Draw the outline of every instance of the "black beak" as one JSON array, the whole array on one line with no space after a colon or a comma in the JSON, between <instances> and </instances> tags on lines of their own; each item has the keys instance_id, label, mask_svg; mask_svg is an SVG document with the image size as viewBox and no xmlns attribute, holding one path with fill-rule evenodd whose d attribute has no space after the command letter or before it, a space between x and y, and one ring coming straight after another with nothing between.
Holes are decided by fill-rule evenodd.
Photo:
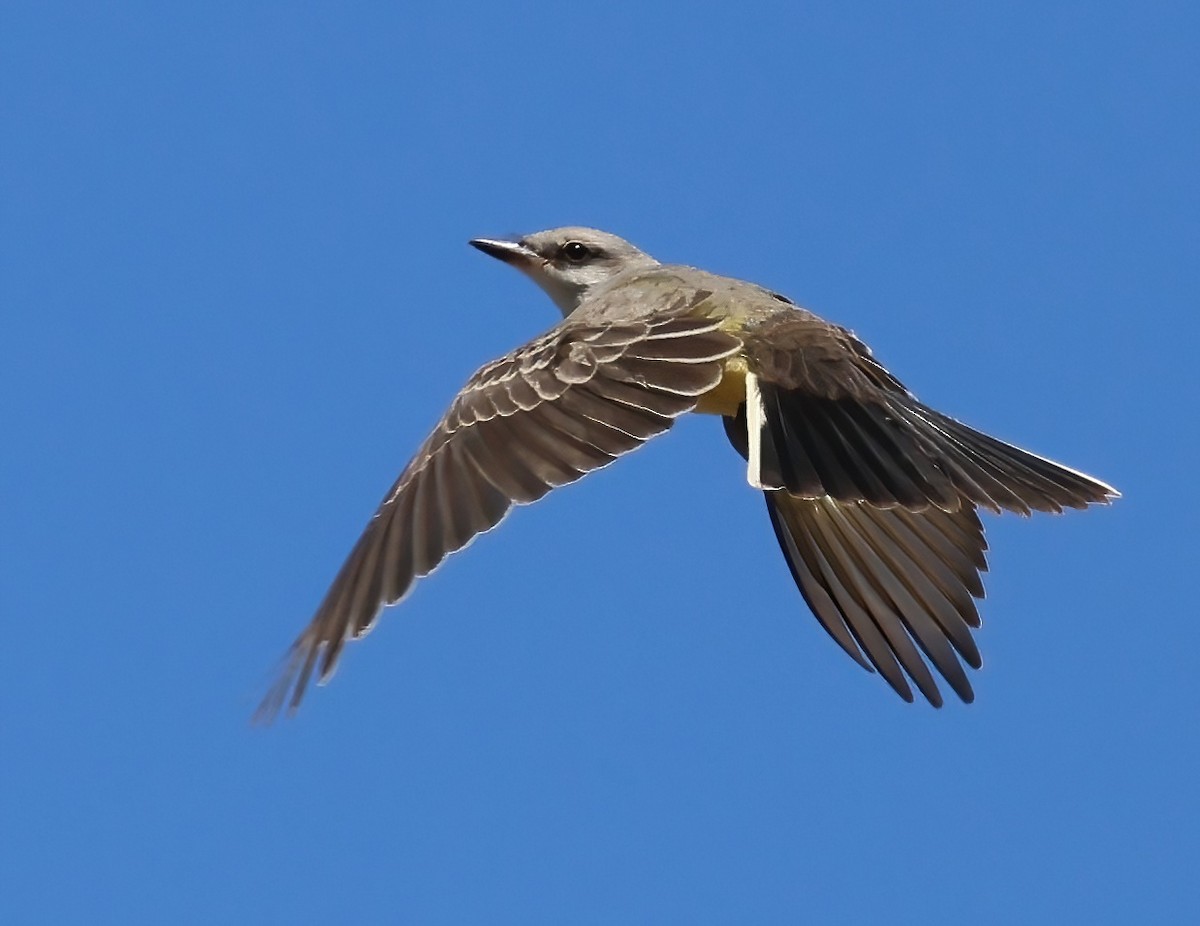
<instances>
[{"instance_id":1,"label":"black beak","mask_svg":"<svg viewBox=\"0 0 1200 926\"><path fill-rule=\"evenodd\" d=\"M530 262L536 255L525 246L517 242L495 239L476 238L469 241L471 245L489 256L510 264L524 264Z\"/></svg>"}]
</instances>

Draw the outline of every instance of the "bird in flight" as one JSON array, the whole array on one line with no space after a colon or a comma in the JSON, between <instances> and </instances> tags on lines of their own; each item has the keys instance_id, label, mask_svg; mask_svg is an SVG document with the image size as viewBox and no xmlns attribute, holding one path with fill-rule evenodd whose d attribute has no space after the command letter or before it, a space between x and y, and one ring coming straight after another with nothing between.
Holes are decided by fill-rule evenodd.
<instances>
[{"instance_id":1,"label":"bird in flight","mask_svg":"<svg viewBox=\"0 0 1200 926\"><path fill-rule=\"evenodd\" d=\"M312 618L285 657L283 669L257 711L261 720L298 707L311 680L328 681L347 642L365 635L385 606L396 603L447 557L502 520L514 504L528 504L645 444L688 411L720 416L732 447L746 460L748 483L763 493L770 522L793 578L817 620L842 649L867 671L877 671L906 702L914 699L910 683L935 707L943 703L931 666L965 703L974 697L964 666L979 668L982 660L971 630L978 627L986 544L977 508L1028 515L1110 502L1120 493L1095 478L991 437L923 404L850 332L755 284L657 260L615 235L584 227L563 227L512 240L474 239L473 247L522 271L549 295L564 317L553 329L474 373L383 500Z\"/></svg>"}]
</instances>

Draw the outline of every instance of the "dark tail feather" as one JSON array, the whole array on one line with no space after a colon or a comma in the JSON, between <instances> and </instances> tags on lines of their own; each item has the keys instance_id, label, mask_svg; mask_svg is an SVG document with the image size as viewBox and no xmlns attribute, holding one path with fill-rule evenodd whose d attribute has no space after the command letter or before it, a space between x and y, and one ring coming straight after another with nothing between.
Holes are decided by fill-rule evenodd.
<instances>
[{"instance_id":1,"label":"dark tail feather","mask_svg":"<svg viewBox=\"0 0 1200 926\"><path fill-rule=\"evenodd\" d=\"M831 497L842 502L864 501L879 508L902 507L916 512L932 506L954 512L963 497L986 508L1028 514L1033 510L1055 512L1109 501L1119 495L1115 489L1089 476L981 433L924 405L905 393L880 393L869 398L822 398L801 390L787 390L753 376L747 376L748 413L738 419L748 429L745 454L750 462L749 482L763 489L785 488L793 496L805 498Z\"/></svg>"},{"instance_id":2,"label":"dark tail feather","mask_svg":"<svg viewBox=\"0 0 1200 926\"><path fill-rule=\"evenodd\" d=\"M1017 500L1004 503L1000 498L992 499L997 504L989 504L986 497L973 497L962 484L960 489L979 504L1029 514L1029 509L1057 513L1068 507L1082 509L1097 503L1107 504L1121 495L1116 489L1095 478L987 435L913 400L898 409L904 420L917 430L948 460L967 474L971 482L997 484Z\"/></svg>"}]
</instances>

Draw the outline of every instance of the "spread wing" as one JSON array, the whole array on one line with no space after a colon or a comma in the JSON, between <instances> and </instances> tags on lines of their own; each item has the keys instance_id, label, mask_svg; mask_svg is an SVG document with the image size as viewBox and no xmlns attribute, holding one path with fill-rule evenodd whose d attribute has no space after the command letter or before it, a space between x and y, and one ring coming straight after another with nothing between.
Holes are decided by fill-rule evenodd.
<instances>
[{"instance_id":1,"label":"spread wing","mask_svg":"<svg viewBox=\"0 0 1200 926\"><path fill-rule=\"evenodd\" d=\"M763 491L775 535L795 582L820 624L848 655L870 672L877 670L906 701L914 700L906 674L932 704L941 707L942 697L921 652L965 702L973 701L973 693L960 660L977 669L983 662L970 630L981 626L975 600L984 596L980 573L987 569L983 529L974 505L965 500L951 513L931 505L918 512L899 507L881 508L864 501L840 501L828 496L804 498L780 489ZM749 455L744 405L737 416L723 419L732 446L745 458Z\"/></svg>"},{"instance_id":2,"label":"spread wing","mask_svg":"<svg viewBox=\"0 0 1200 926\"><path fill-rule=\"evenodd\" d=\"M975 506L965 502L955 513L932 507L923 512L876 508L864 503L843 503L830 498L802 499L778 491L765 493L769 515L778 541L801 593L825 630L857 662L869 671L874 667L904 700L914 700L905 672L930 703L940 707L943 699L922 653L965 703L975 697L961 661L977 670L983 662L970 630L981 626L974 599L984 597L979 573L986 569L986 544Z\"/></svg>"},{"instance_id":3,"label":"spread wing","mask_svg":"<svg viewBox=\"0 0 1200 926\"><path fill-rule=\"evenodd\" d=\"M314 673L323 681L332 674L345 642L367 633L383 607L404 598L416 579L431 573L446 557L498 523L514 504L528 503L607 464L665 430L722 379L722 361L740 348L741 342L710 319L666 316L633 322L593 325L565 322L543 336L479 370L456 397L449 410L392 487L342 567L311 622L292 645L279 678L259 707L257 718L271 719L285 704L292 710L299 704Z\"/></svg>"},{"instance_id":4,"label":"spread wing","mask_svg":"<svg viewBox=\"0 0 1200 926\"><path fill-rule=\"evenodd\" d=\"M909 678L932 705L943 704L930 665L968 702L974 697L963 663L977 669L982 661L970 631L980 623L974 599L984 597L979 574L986 569L986 545L976 506L1027 514L1110 501L1118 493L1100 481L981 433L922 404L849 332L798 309L773 313L743 334L748 365L747 403L758 405L724 421L732 444L751 461L751 481L764 488L770 519L794 580L822 626L849 655L868 670L876 669L905 700L913 700Z\"/></svg>"}]
</instances>

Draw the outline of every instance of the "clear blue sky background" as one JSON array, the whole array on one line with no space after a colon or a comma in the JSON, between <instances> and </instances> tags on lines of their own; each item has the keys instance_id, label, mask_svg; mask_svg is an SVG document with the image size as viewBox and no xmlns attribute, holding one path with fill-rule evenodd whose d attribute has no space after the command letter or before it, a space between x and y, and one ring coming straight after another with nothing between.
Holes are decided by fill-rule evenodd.
<instances>
[{"instance_id":1,"label":"clear blue sky background","mask_svg":"<svg viewBox=\"0 0 1200 926\"><path fill-rule=\"evenodd\" d=\"M0 922L313 923L1184 922L1200 916L1197 762L1197 345L1200 21L1189 3L365 4L62 4L42 1L0 11L0 423L4 437L0 583L6 642L0 651ZM305 622L384 490L472 370L554 322L555 309L521 277L466 247L467 237L587 222L622 233L659 256L760 281L857 330L923 399L994 433L1095 473L1126 492L1111 510L987 522L992 550L976 705L909 706L839 653L805 609L716 419L691 419L643 452L516 515L420 586L292 721L261 731L247 722L276 658Z\"/></svg>"}]
</instances>

